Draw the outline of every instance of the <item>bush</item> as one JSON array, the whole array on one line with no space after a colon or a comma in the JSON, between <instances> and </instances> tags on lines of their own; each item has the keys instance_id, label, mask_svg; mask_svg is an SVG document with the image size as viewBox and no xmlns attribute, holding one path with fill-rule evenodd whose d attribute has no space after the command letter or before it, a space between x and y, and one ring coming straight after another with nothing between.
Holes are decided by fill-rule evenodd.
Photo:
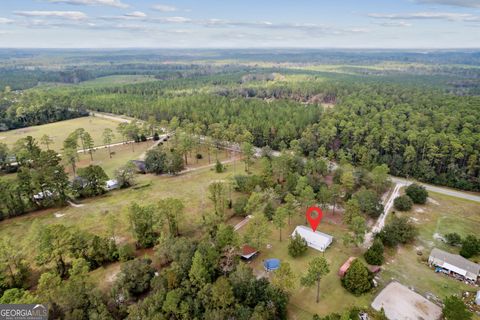
<instances>
[{"instance_id":1,"label":"bush","mask_svg":"<svg viewBox=\"0 0 480 320\"><path fill-rule=\"evenodd\" d=\"M160 140L160 138L158 132L155 132L153 136L153 140L156 141Z\"/></svg>"},{"instance_id":2,"label":"bush","mask_svg":"<svg viewBox=\"0 0 480 320\"><path fill-rule=\"evenodd\" d=\"M478 239L474 236L473 235L468 235L463 241L462 243L462 247L460 251L460 255L467 259L475 255L480 252L480 239Z\"/></svg>"},{"instance_id":3,"label":"bush","mask_svg":"<svg viewBox=\"0 0 480 320\"><path fill-rule=\"evenodd\" d=\"M347 271L342 281L342 285L350 292L356 295L360 295L364 293L369 291L373 286L372 281L373 277L365 265L359 260L355 259Z\"/></svg>"},{"instance_id":4,"label":"bush","mask_svg":"<svg viewBox=\"0 0 480 320\"><path fill-rule=\"evenodd\" d=\"M217 159L215 167L215 171L218 173L221 173L225 171L225 166L218 160Z\"/></svg>"},{"instance_id":5,"label":"bush","mask_svg":"<svg viewBox=\"0 0 480 320\"><path fill-rule=\"evenodd\" d=\"M203 155L199 153L196 154L196 159L199 160L203 159Z\"/></svg>"},{"instance_id":6,"label":"bush","mask_svg":"<svg viewBox=\"0 0 480 320\"><path fill-rule=\"evenodd\" d=\"M296 233L294 237L292 237L288 246L288 251L289 255L293 257L297 257L301 256L305 254L308 248L307 241L303 238L297 233Z\"/></svg>"},{"instance_id":7,"label":"bush","mask_svg":"<svg viewBox=\"0 0 480 320\"><path fill-rule=\"evenodd\" d=\"M378 196L377 193L372 190L367 189L363 188L357 192L352 197L357 200L359 204L361 212L367 214L374 219L378 217L383 213L384 209L383 204L382 206L381 200Z\"/></svg>"},{"instance_id":8,"label":"bush","mask_svg":"<svg viewBox=\"0 0 480 320\"><path fill-rule=\"evenodd\" d=\"M235 190L239 192L250 193L254 190L257 185L262 185L263 181L262 177L255 175L248 176L246 175L237 175L234 177L235 181Z\"/></svg>"},{"instance_id":9,"label":"bush","mask_svg":"<svg viewBox=\"0 0 480 320\"><path fill-rule=\"evenodd\" d=\"M137 260L132 260L125 263L121 266L121 271L118 276L115 282L113 291L123 295L125 293L129 296L126 298L136 297L145 292L150 288L150 280L153 278L155 271L151 265L151 260L147 259L135 259Z\"/></svg>"},{"instance_id":10,"label":"bush","mask_svg":"<svg viewBox=\"0 0 480 320\"><path fill-rule=\"evenodd\" d=\"M412 199L407 195L403 195L396 198L395 197L394 204L395 209L399 210L400 211L408 211L412 209L413 203Z\"/></svg>"},{"instance_id":11,"label":"bush","mask_svg":"<svg viewBox=\"0 0 480 320\"><path fill-rule=\"evenodd\" d=\"M417 184L412 184L406 188L406 193L411 199L415 204L425 204L427 200L428 196L428 192L426 191L425 187L422 186Z\"/></svg>"},{"instance_id":12,"label":"bush","mask_svg":"<svg viewBox=\"0 0 480 320\"><path fill-rule=\"evenodd\" d=\"M401 243L404 244L413 241L417 233L415 226L410 223L406 217L399 218L394 216L391 222L385 226L379 234L379 236L385 246L393 247Z\"/></svg>"},{"instance_id":13,"label":"bush","mask_svg":"<svg viewBox=\"0 0 480 320\"><path fill-rule=\"evenodd\" d=\"M459 298L455 296L451 296L446 298L444 302L444 306L442 311L445 319L450 319L455 320L457 319L468 320L472 318L472 313L469 312L466 306L463 301Z\"/></svg>"},{"instance_id":14,"label":"bush","mask_svg":"<svg viewBox=\"0 0 480 320\"><path fill-rule=\"evenodd\" d=\"M447 243L448 244L452 246L459 246L462 244L462 240L460 235L456 233L449 233L444 236Z\"/></svg>"},{"instance_id":15,"label":"bush","mask_svg":"<svg viewBox=\"0 0 480 320\"><path fill-rule=\"evenodd\" d=\"M235 215L244 216L246 216L246 212L245 209L248 202L248 198L246 197L239 197L235 202L233 206L233 208Z\"/></svg>"},{"instance_id":16,"label":"bush","mask_svg":"<svg viewBox=\"0 0 480 320\"><path fill-rule=\"evenodd\" d=\"M135 257L135 249L133 245L129 244L124 244L118 248L119 261L124 262L131 260Z\"/></svg>"},{"instance_id":17,"label":"bush","mask_svg":"<svg viewBox=\"0 0 480 320\"><path fill-rule=\"evenodd\" d=\"M377 238L369 249L365 252L364 257L367 263L373 265L382 265L384 261L384 246L382 242L379 238Z\"/></svg>"},{"instance_id":18,"label":"bush","mask_svg":"<svg viewBox=\"0 0 480 320\"><path fill-rule=\"evenodd\" d=\"M140 140L143 142L147 141L147 136L146 138L145 134L141 134L140 136Z\"/></svg>"}]
</instances>

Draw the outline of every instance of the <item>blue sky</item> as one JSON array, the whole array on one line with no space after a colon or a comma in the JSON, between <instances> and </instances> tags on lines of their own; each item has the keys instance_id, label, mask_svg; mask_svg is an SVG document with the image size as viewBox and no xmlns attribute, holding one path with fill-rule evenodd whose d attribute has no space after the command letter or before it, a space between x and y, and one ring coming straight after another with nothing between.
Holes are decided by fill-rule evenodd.
<instances>
[{"instance_id":1,"label":"blue sky","mask_svg":"<svg viewBox=\"0 0 480 320\"><path fill-rule=\"evenodd\" d=\"M129 0L1 0L0 5L0 47L65 48L236 48L299 47L318 48L480 48L480 0L301 0L183 0L177 1Z\"/></svg>"}]
</instances>

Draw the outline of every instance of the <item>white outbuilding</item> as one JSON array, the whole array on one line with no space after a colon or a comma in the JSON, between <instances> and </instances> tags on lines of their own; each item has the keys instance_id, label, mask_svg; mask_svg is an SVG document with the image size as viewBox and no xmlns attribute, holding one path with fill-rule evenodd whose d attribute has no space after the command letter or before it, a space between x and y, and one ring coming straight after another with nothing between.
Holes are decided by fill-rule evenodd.
<instances>
[{"instance_id":1,"label":"white outbuilding","mask_svg":"<svg viewBox=\"0 0 480 320\"><path fill-rule=\"evenodd\" d=\"M323 252L333 241L333 237L327 234L317 231L314 232L311 228L304 226L297 226L293 232L292 237L298 234L307 242L308 246L319 251Z\"/></svg>"}]
</instances>

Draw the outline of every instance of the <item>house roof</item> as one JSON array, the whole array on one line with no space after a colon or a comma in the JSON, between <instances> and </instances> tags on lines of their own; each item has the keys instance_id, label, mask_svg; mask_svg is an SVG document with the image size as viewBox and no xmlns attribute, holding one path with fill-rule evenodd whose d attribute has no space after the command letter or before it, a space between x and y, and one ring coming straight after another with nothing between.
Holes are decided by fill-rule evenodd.
<instances>
[{"instance_id":1,"label":"house roof","mask_svg":"<svg viewBox=\"0 0 480 320\"><path fill-rule=\"evenodd\" d=\"M439 266L445 267L449 269L459 269L467 271L476 275L480 275L480 265L473 262L460 256L461 255L452 254L434 247L429 257L442 261L443 261L443 265ZM458 273L463 274L454 270L452 270Z\"/></svg>"},{"instance_id":2,"label":"house roof","mask_svg":"<svg viewBox=\"0 0 480 320\"><path fill-rule=\"evenodd\" d=\"M317 245L323 246L325 249L332 242L333 238L333 237L327 234L317 231L313 232L311 228L304 226L300 226L302 225L296 227L291 236L295 236L295 233L297 233L309 243L313 243Z\"/></svg>"},{"instance_id":3,"label":"house roof","mask_svg":"<svg viewBox=\"0 0 480 320\"><path fill-rule=\"evenodd\" d=\"M259 251L258 250L246 244L242 247L242 256L247 256L253 254L254 254Z\"/></svg>"}]
</instances>

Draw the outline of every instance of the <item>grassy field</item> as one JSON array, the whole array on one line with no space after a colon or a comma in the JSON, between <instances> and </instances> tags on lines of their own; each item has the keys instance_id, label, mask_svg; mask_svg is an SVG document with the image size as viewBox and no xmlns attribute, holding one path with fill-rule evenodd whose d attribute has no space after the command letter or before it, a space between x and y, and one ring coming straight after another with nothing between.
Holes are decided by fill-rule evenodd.
<instances>
[{"instance_id":1,"label":"grassy field","mask_svg":"<svg viewBox=\"0 0 480 320\"><path fill-rule=\"evenodd\" d=\"M4 132L0 132L0 142L6 143L10 148L14 145L16 141L27 136L31 136L39 142L39 139L45 134L49 135L54 141L50 148L59 151L62 149L63 142L71 132L79 128L84 128L92 137L96 146L103 145L102 136L104 129L109 128L113 130L115 135L115 138L113 142L122 142L122 137L115 131L119 123L108 119L93 117L82 117L79 118L42 125L8 131ZM41 145L42 149L46 147Z\"/></svg>"},{"instance_id":2,"label":"grassy field","mask_svg":"<svg viewBox=\"0 0 480 320\"><path fill-rule=\"evenodd\" d=\"M233 173L233 163L227 166L227 170L223 173L217 173L210 167L205 167L205 161L208 166L208 159L204 158L197 164L192 164L191 169L196 166L202 166L197 170L191 171L174 176L136 175L138 188L133 188L111 192L99 197L87 199L81 202L81 207L68 207L38 211L22 216L0 222L0 236L6 236L21 244L27 254L34 254L28 235L34 233L34 229L43 224L54 224L59 223L71 226L75 226L101 236L107 236L107 217L110 212L118 218L118 228L117 232L122 241L129 242L133 241L127 218L128 208L131 203L136 201L142 204L154 204L160 199L168 197L175 197L183 200L186 208L185 217L181 224L181 233L188 236L197 236L199 231L198 225L201 221L202 213L207 212L212 209L211 202L208 198L208 185L215 180L227 180ZM112 160L108 160L108 154L104 155L103 160L97 159L106 170L107 174L111 174L117 165L123 165L128 159L134 159L151 145L151 142L145 142L143 147L141 143L135 145L135 153L132 153L129 145L115 148L127 148L122 152L116 154ZM224 152L219 152L219 159L230 156ZM89 154L80 156L87 159L85 166L89 161ZM237 162L237 173L240 172ZM100 156L95 154L94 159Z\"/></svg>"},{"instance_id":3,"label":"grassy field","mask_svg":"<svg viewBox=\"0 0 480 320\"><path fill-rule=\"evenodd\" d=\"M77 164L77 168L85 167L92 164L93 165L100 165L111 178L115 170L116 169L126 164L129 160L133 160L137 159L151 147L153 143L152 141L145 141L147 142L135 143L132 149L132 144L124 144L115 146L110 148L111 152L116 152L110 159L108 148L97 149L93 154L93 161L92 161L89 153L80 153L79 156L80 160ZM71 167L69 165L65 165L66 171L71 175L73 175Z\"/></svg>"},{"instance_id":4,"label":"grassy field","mask_svg":"<svg viewBox=\"0 0 480 320\"><path fill-rule=\"evenodd\" d=\"M141 83L145 82L158 81L154 76L148 75L115 75L111 76L100 77L95 79L82 82L75 86L86 87L91 87L116 85Z\"/></svg>"}]
</instances>

